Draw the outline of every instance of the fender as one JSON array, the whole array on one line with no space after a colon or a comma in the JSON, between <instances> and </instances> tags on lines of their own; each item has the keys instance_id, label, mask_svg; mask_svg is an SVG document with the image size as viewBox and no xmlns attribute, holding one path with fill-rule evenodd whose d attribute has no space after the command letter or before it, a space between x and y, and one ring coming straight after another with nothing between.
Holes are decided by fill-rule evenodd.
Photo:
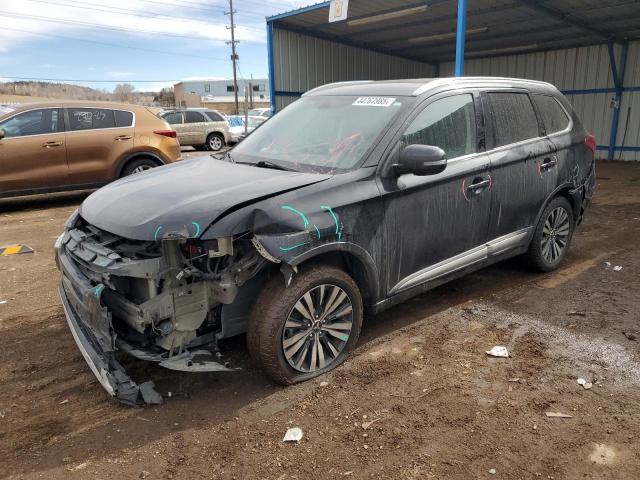
<instances>
[{"instance_id":1,"label":"fender","mask_svg":"<svg viewBox=\"0 0 640 480\"><path fill-rule=\"evenodd\" d=\"M557 196L560 191L568 189L570 196L570 202L572 206L574 221L577 221L580 214L580 209L582 202L583 191L585 184L588 180L588 177L583 184L577 187L575 187L569 183L562 184L552 191L545 200L537 215L533 225L537 226L544 211L553 198ZM535 228L530 235L532 238Z\"/></svg>"},{"instance_id":2,"label":"fender","mask_svg":"<svg viewBox=\"0 0 640 480\"><path fill-rule=\"evenodd\" d=\"M117 167L115 171L116 173L114 177L116 179L120 178L123 169L127 162L136 157L141 156L151 157L155 160L161 165L165 165L167 163L160 155L153 152L145 151L137 151L129 153L122 158L118 163Z\"/></svg>"},{"instance_id":3,"label":"fender","mask_svg":"<svg viewBox=\"0 0 640 480\"><path fill-rule=\"evenodd\" d=\"M366 290L370 291L373 298L370 298L371 303L375 303L380 299L379 284L379 276L377 267L371 255L362 247L356 244L349 242L332 242L316 246L288 260L283 260L293 268L299 265L323 254L335 252L346 253L352 255L361 263L362 269L363 279L366 283Z\"/></svg>"}]
</instances>

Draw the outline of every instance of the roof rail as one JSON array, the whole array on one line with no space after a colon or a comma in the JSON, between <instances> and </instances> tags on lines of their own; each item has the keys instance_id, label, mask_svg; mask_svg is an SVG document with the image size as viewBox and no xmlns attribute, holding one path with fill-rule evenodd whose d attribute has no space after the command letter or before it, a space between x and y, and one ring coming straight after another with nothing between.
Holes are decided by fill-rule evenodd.
<instances>
[{"instance_id":1,"label":"roof rail","mask_svg":"<svg viewBox=\"0 0 640 480\"><path fill-rule=\"evenodd\" d=\"M326 88L333 87L339 85L350 85L364 83L370 83L373 81L369 80L359 80L355 81L351 81L335 82L327 84L322 85L314 88L302 94L304 95L301 96L304 96L313 92L316 92Z\"/></svg>"}]
</instances>

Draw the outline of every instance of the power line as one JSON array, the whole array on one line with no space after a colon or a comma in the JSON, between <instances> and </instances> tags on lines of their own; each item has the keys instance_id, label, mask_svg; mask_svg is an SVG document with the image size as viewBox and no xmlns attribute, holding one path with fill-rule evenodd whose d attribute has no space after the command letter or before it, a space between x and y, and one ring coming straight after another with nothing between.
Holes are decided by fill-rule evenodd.
<instances>
[{"instance_id":1,"label":"power line","mask_svg":"<svg viewBox=\"0 0 640 480\"><path fill-rule=\"evenodd\" d=\"M50 78L28 77L24 77L4 76L3 74L2 79L19 80L39 81L58 82L73 82L96 83L176 83L177 80L130 80L113 80L91 79L70 79Z\"/></svg>"},{"instance_id":2,"label":"power line","mask_svg":"<svg viewBox=\"0 0 640 480\"><path fill-rule=\"evenodd\" d=\"M45 0L26 0L28 1L73 8L85 10L111 13L119 15L140 17L141 18L165 18L176 21L189 22L203 22L203 20L190 17L182 17L178 16L157 14L149 15L142 14L135 10L121 8L119 7L107 7L103 5L98 5L93 3L71 0L75 3L87 5L92 5L91 7L87 6L75 5L68 3L62 3ZM254 27L245 26L244 28L261 32L262 31Z\"/></svg>"},{"instance_id":3,"label":"power line","mask_svg":"<svg viewBox=\"0 0 640 480\"><path fill-rule=\"evenodd\" d=\"M37 32L33 31L8 27L2 27L2 30L8 30L32 34L42 36L57 38L70 40L101 45L126 49L131 49L167 55L173 55L183 57L190 57L202 59L213 60L226 61L226 58L219 58L201 55L197 55L184 53L179 53L167 51L151 49L143 47L139 47L92 40L82 38L46 33Z\"/></svg>"},{"instance_id":4,"label":"power line","mask_svg":"<svg viewBox=\"0 0 640 480\"><path fill-rule=\"evenodd\" d=\"M12 17L33 19L53 23L61 23L103 29L126 32L142 33L173 37L215 41L223 41L203 36L187 35L174 33L146 30L132 29L108 26L99 24L74 20L56 18L54 19L40 16L23 14L18 14L10 12L0 11L0 15L4 15Z\"/></svg>"}]
</instances>

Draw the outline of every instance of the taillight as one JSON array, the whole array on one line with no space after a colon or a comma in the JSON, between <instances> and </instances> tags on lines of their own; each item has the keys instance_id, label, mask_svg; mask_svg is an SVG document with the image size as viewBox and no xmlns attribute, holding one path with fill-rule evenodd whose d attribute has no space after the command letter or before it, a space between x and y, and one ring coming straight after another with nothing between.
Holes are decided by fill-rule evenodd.
<instances>
[{"instance_id":1,"label":"taillight","mask_svg":"<svg viewBox=\"0 0 640 480\"><path fill-rule=\"evenodd\" d=\"M173 130L154 130L153 134L154 133L163 136L164 136L172 138L176 138L177 136L177 132Z\"/></svg>"},{"instance_id":2,"label":"taillight","mask_svg":"<svg viewBox=\"0 0 640 480\"><path fill-rule=\"evenodd\" d=\"M585 138L584 142L587 147L591 150L594 156L595 156L596 150L596 140L594 136L593 135L589 135Z\"/></svg>"}]
</instances>

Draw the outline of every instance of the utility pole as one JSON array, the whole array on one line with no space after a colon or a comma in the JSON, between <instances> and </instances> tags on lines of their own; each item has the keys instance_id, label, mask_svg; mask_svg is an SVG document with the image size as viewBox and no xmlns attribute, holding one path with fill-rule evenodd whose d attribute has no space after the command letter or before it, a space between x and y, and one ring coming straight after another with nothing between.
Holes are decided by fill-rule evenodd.
<instances>
[{"instance_id":1,"label":"utility pole","mask_svg":"<svg viewBox=\"0 0 640 480\"><path fill-rule=\"evenodd\" d=\"M226 28L231 30L231 42L227 41L226 44L230 44L232 51L231 58L233 65L233 85L235 101L235 115L239 114L238 93L237 77L236 70L237 68L236 63L239 58L236 52L236 44L240 42L235 40L235 32L234 15L236 12L233 8L233 0L229 0L229 12L224 12L225 14L230 16L230 25Z\"/></svg>"}]
</instances>

